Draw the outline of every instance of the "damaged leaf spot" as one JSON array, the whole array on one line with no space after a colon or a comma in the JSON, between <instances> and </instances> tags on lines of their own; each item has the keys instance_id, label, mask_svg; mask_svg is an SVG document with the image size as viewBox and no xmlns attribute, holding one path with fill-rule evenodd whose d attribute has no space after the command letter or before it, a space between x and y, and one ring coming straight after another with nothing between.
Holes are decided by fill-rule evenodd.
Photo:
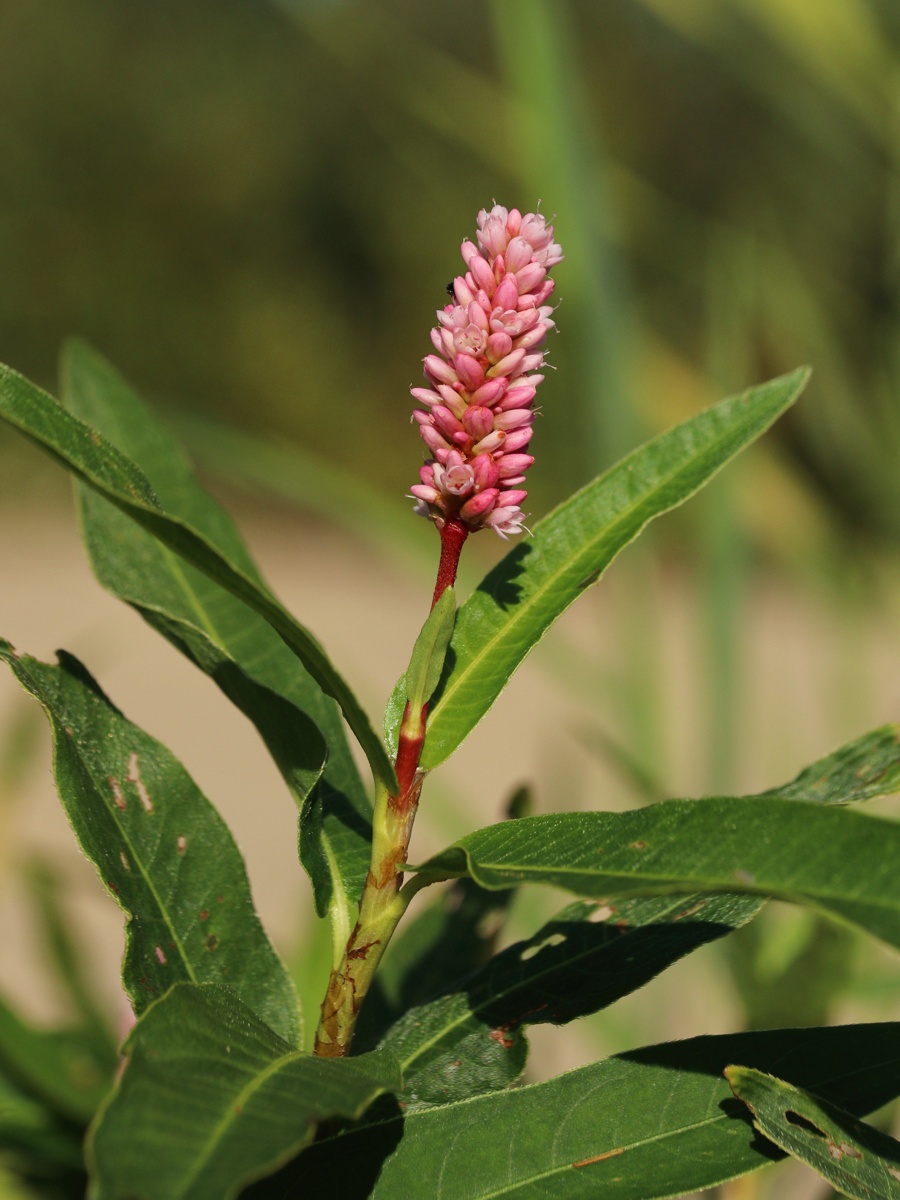
<instances>
[{"instance_id":1,"label":"damaged leaf spot","mask_svg":"<svg viewBox=\"0 0 900 1200\"><path fill-rule=\"evenodd\" d=\"M132 783L135 787L144 810L149 813L153 813L153 804L146 787L140 775L138 752L132 752L129 757L128 764L128 773L126 777L126 782Z\"/></svg>"},{"instance_id":2,"label":"damaged leaf spot","mask_svg":"<svg viewBox=\"0 0 900 1200\"><path fill-rule=\"evenodd\" d=\"M123 867L126 871L130 871L130 864L128 859L124 851L120 851L120 858Z\"/></svg>"},{"instance_id":3,"label":"damaged leaf spot","mask_svg":"<svg viewBox=\"0 0 900 1200\"><path fill-rule=\"evenodd\" d=\"M113 774L106 777L112 789L113 797L113 801L116 807L122 811L126 811L127 805L120 783Z\"/></svg>"},{"instance_id":4,"label":"damaged leaf spot","mask_svg":"<svg viewBox=\"0 0 900 1200\"><path fill-rule=\"evenodd\" d=\"M888 1174L899 1181L900 1181L900 1169L895 1168L887 1166L886 1169Z\"/></svg>"},{"instance_id":5,"label":"damaged leaf spot","mask_svg":"<svg viewBox=\"0 0 900 1200\"><path fill-rule=\"evenodd\" d=\"M581 1168L604 1160L610 1158L615 1157L624 1153L624 1148L618 1148L613 1150L582 1160L576 1162L572 1164L572 1168Z\"/></svg>"},{"instance_id":6,"label":"damaged leaf spot","mask_svg":"<svg viewBox=\"0 0 900 1200\"><path fill-rule=\"evenodd\" d=\"M742 869L738 869L733 873L733 877L739 882L746 885L751 885L755 884L755 877L752 873Z\"/></svg>"},{"instance_id":7,"label":"damaged leaf spot","mask_svg":"<svg viewBox=\"0 0 900 1200\"><path fill-rule=\"evenodd\" d=\"M157 945L155 948L155 953L158 960L161 965L165 965L166 961L166 957L164 952L161 947Z\"/></svg>"},{"instance_id":8,"label":"damaged leaf spot","mask_svg":"<svg viewBox=\"0 0 900 1200\"><path fill-rule=\"evenodd\" d=\"M200 920L205 921L208 919L209 913L208 909L203 909L200 913Z\"/></svg>"},{"instance_id":9,"label":"damaged leaf spot","mask_svg":"<svg viewBox=\"0 0 900 1200\"><path fill-rule=\"evenodd\" d=\"M614 915L617 910L613 907L607 904L601 904L596 907L588 919L590 923L599 923L604 922Z\"/></svg>"},{"instance_id":10,"label":"damaged leaf spot","mask_svg":"<svg viewBox=\"0 0 900 1200\"><path fill-rule=\"evenodd\" d=\"M636 850L643 850L647 848L647 843L641 840L639 840L629 844L629 848Z\"/></svg>"},{"instance_id":11,"label":"damaged leaf spot","mask_svg":"<svg viewBox=\"0 0 900 1200\"><path fill-rule=\"evenodd\" d=\"M208 950L213 951L219 946L219 939L217 935L213 934L206 939L205 945Z\"/></svg>"},{"instance_id":12,"label":"damaged leaf spot","mask_svg":"<svg viewBox=\"0 0 900 1200\"><path fill-rule=\"evenodd\" d=\"M826 1141L830 1140L827 1133L821 1129L803 1115L792 1110L787 1110L784 1114L786 1121L795 1126L804 1130L814 1136Z\"/></svg>"},{"instance_id":13,"label":"damaged leaf spot","mask_svg":"<svg viewBox=\"0 0 900 1200\"><path fill-rule=\"evenodd\" d=\"M828 1151L830 1156L838 1162L845 1156L856 1159L862 1159L862 1155L860 1151L850 1143L843 1142L839 1145L831 1142L828 1147Z\"/></svg>"},{"instance_id":14,"label":"damaged leaf spot","mask_svg":"<svg viewBox=\"0 0 900 1200\"><path fill-rule=\"evenodd\" d=\"M511 1049L514 1044L513 1038L509 1036L511 1026L507 1025L502 1025L490 1031L490 1038L505 1049Z\"/></svg>"},{"instance_id":15,"label":"damaged leaf spot","mask_svg":"<svg viewBox=\"0 0 900 1200\"><path fill-rule=\"evenodd\" d=\"M544 939L538 944L533 944L525 948L520 955L520 960L524 962L538 955L542 950L556 946L565 943L567 939L563 933L555 932Z\"/></svg>"},{"instance_id":16,"label":"damaged leaf spot","mask_svg":"<svg viewBox=\"0 0 900 1200\"><path fill-rule=\"evenodd\" d=\"M181 834L176 840L176 848L179 855L183 855L185 852L187 844L187 838Z\"/></svg>"}]
</instances>

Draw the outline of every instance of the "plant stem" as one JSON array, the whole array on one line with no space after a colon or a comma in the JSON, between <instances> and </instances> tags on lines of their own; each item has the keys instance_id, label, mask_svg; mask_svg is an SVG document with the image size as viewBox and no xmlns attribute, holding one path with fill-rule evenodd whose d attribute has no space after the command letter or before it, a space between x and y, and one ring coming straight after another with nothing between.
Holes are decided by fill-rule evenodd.
<instances>
[{"instance_id":1,"label":"plant stem","mask_svg":"<svg viewBox=\"0 0 900 1200\"><path fill-rule=\"evenodd\" d=\"M316 1036L314 1054L325 1057L341 1057L348 1054L360 1008L388 943L414 891L402 895L403 872L424 777L418 766L425 738L428 704L415 713L407 702L400 727L395 767L398 783L396 795L378 785L373 816L373 834L370 866L359 904L359 916L347 942L342 961L331 973ZM469 531L459 519L447 518L441 529L441 550L432 609L446 588L455 582L460 553Z\"/></svg>"}]
</instances>

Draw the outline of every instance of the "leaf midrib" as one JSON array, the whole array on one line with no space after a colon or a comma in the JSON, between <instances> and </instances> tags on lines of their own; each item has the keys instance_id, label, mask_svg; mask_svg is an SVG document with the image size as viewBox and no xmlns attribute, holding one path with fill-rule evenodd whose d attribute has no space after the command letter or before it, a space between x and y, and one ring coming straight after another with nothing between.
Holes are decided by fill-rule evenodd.
<instances>
[{"instance_id":1,"label":"leaf midrib","mask_svg":"<svg viewBox=\"0 0 900 1200\"><path fill-rule=\"evenodd\" d=\"M653 887L656 880L663 889L659 894L668 894L668 887L689 880L691 884L691 890L712 892L718 894L733 892L744 894L789 897L810 897L823 901L871 904L889 913L898 911L897 903L884 902L881 898L835 893L811 887L791 893L781 888L774 890L758 880L754 884L733 878L687 876L683 873L667 874L662 872L651 875L637 871L622 873L606 870L593 872L588 868L567 867L563 865L546 868L535 866L519 866L500 865L480 860L474 867L469 859L468 873L482 886L491 890L503 890L482 875L481 871L492 871L499 875L518 872L528 875L528 881L543 882L534 878L539 873L551 876L572 876L603 877L612 880L639 880Z\"/></svg>"}]
</instances>

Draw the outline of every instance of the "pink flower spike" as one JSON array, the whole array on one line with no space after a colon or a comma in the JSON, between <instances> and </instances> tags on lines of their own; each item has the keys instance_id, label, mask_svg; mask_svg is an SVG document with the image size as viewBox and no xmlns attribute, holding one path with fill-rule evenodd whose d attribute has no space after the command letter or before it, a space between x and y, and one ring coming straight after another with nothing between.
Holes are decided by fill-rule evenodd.
<instances>
[{"instance_id":1,"label":"pink flower spike","mask_svg":"<svg viewBox=\"0 0 900 1200\"><path fill-rule=\"evenodd\" d=\"M471 521L483 516L492 510L497 502L499 494L497 489L487 489L473 496L465 502L460 511L461 518L466 521Z\"/></svg>"},{"instance_id":2,"label":"pink flower spike","mask_svg":"<svg viewBox=\"0 0 900 1200\"><path fill-rule=\"evenodd\" d=\"M517 453L504 455L498 465L501 480L508 479L521 473L533 464L534 460L532 455Z\"/></svg>"},{"instance_id":3,"label":"pink flower spike","mask_svg":"<svg viewBox=\"0 0 900 1200\"><path fill-rule=\"evenodd\" d=\"M422 362L429 386L409 389L421 408L412 414L431 456L418 473L420 481L412 490L416 512L433 520L441 531L442 545L454 530L459 546L468 532L490 527L503 539L526 529L520 505L526 498L525 473L535 460L525 450L534 435L534 393L543 380L544 344L549 330L554 327L552 306L547 303L555 287L547 271L562 258L551 227L540 213L525 213L495 204L478 213L476 241L465 240L460 247L465 271L453 281L451 302L437 311L437 323L431 334L433 350Z\"/></svg>"},{"instance_id":4,"label":"pink flower spike","mask_svg":"<svg viewBox=\"0 0 900 1200\"><path fill-rule=\"evenodd\" d=\"M488 297L493 297L497 284L493 271L487 261L475 253L468 264L472 277L479 289L483 290Z\"/></svg>"},{"instance_id":5,"label":"pink flower spike","mask_svg":"<svg viewBox=\"0 0 900 1200\"><path fill-rule=\"evenodd\" d=\"M516 348L504 358L490 368L488 374L490 378L495 378L502 375L513 376L517 374L526 356L525 350Z\"/></svg>"},{"instance_id":6,"label":"pink flower spike","mask_svg":"<svg viewBox=\"0 0 900 1200\"><path fill-rule=\"evenodd\" d=\"M410 389L412 396L420 403L431 406L442 402L442 398L437 392L424 388L416 387Z\"/></svg>"},{"instance_id":7,"label":"pink flower spike","mask_svg":"<svg viewBox=\"0 0 900 1200\"><path fill-rule=\"evenodd\" d=\"M505 410L494 415L494 426L507 432L523 425L531 423L534 417L534 410L521 408Z\"/></svg>"},{"instance_id":8,"label":"pink flower spike","mask_svg":"<svg viewBox=\"0 0 900 1200\"><path fill-rule=\"evenodd\" d=\"M485 349L486 357L493 366L508 355L512 351L513 341L509 333L505 332L495 332L488 337Z\"/></svg>"},{"instance_id":9,"label":"pink flower spike","mask_svg":"<svg viewBox=\"0 0 900 1200\"><path fill-rule=\"evenodd\" d=\"M423 363L426 376L436 384L442 383L447 384L458 382L458 376L451 366L436 355L428 355Z\"/></svg>"},{"instance_id":10,"label":"pink flower spike","mask_svg":"<svg viewBox=\"0 0 900 1200\"><path fill-rule=\"evenodd\" d=\"M507 387L507 380L502 376L501 378L488 380L471 395L471 404L479 406L492 407L503 397Z\"/></svg>"},{"instance_id":11,"label":"pink flower spike","mask_svg":"<svg viewBox=\"0 0 900 1200\"><path fill-rule=\"evenodd\" d=\"M530 442L534 432L533 426L530 425L514 430L508 433L504 445L504 457L522 449Z\"/></svg>"},{"instance_id":12,"label":"pink flower spike","mask_svg":"<svg viewBox=\"0 0 900 1200\"><path fill-rule=\"evenodd\" d=\"M473 391L481 386L485 380L485 369L477 358L468 354L460 353L455 356L453 361L457 376L468 390Z\"/></svg>"},{"instance_id":13,"label":"pink flower spike","mask_svg":"<svg viewBox=\"0 0 900 1200\"><path fill-rule=\"evenodd\" d=\"M516 274L506 274L492 296L494 307L505 311L510 310L514 311L517 307L522 290L518 284Z\"/></svg>"}]
</instances>

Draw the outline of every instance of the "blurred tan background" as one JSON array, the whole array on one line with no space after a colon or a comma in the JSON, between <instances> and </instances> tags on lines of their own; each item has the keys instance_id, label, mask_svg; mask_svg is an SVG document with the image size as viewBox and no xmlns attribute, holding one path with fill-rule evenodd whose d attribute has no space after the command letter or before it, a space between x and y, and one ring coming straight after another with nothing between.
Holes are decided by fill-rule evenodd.
<instances>
[{"instance_id":1,"label":"blurred tan background","mask_svg":"<svg viewBox=\"0 0 900 1200\"><path fill-rule=\"evenodd\" d=\"M663 520L549 636L457 757L429 782L418 853L499 816L512 789L530 781L537 809L629 806L659 796L755 791L786 779L812 759L900 713L900 10L894 0L459 0L448 8L397 0L5 0L0 8L0 358L53 391L60 341L75 332L104 352L183 435L285 603L321 638L376 720L427 610L437 539L404 498L422 455L407 418L432 322L479 208L496 200L552 215L567 258L556 270L559 310L527 504L535 518L644 438L723 395L808 361L816 373L797 410L696 500ZM308 890L295 861L295 812L251 730L203 678L94 583L79 546L67 480L13 434L0 428L0 634L44 659L61 645L82 658L125 712L174 749L225 815L244 851L262 918L312 996L320 992L319 960L304 940ZM832 943L815 921L786 911L730 955L709 947L612 1011L568 1031L538 1031L537 1070L546 1073L636 1043L752 1024L897 1015L898 963L866 943ZM10 679L0 677L0 989L42 1019L57 1015L24 866L36 855L52 865L109 1004L114 1006L122 921L77 855L54 797L41 715ZM469 587L504 549L487 533L466 548ZM805 1008L790 980L805 952L826 981ZM521 907L519 929L532 929L542 910L535 900Z\"/></svg>"}]
</instances>

